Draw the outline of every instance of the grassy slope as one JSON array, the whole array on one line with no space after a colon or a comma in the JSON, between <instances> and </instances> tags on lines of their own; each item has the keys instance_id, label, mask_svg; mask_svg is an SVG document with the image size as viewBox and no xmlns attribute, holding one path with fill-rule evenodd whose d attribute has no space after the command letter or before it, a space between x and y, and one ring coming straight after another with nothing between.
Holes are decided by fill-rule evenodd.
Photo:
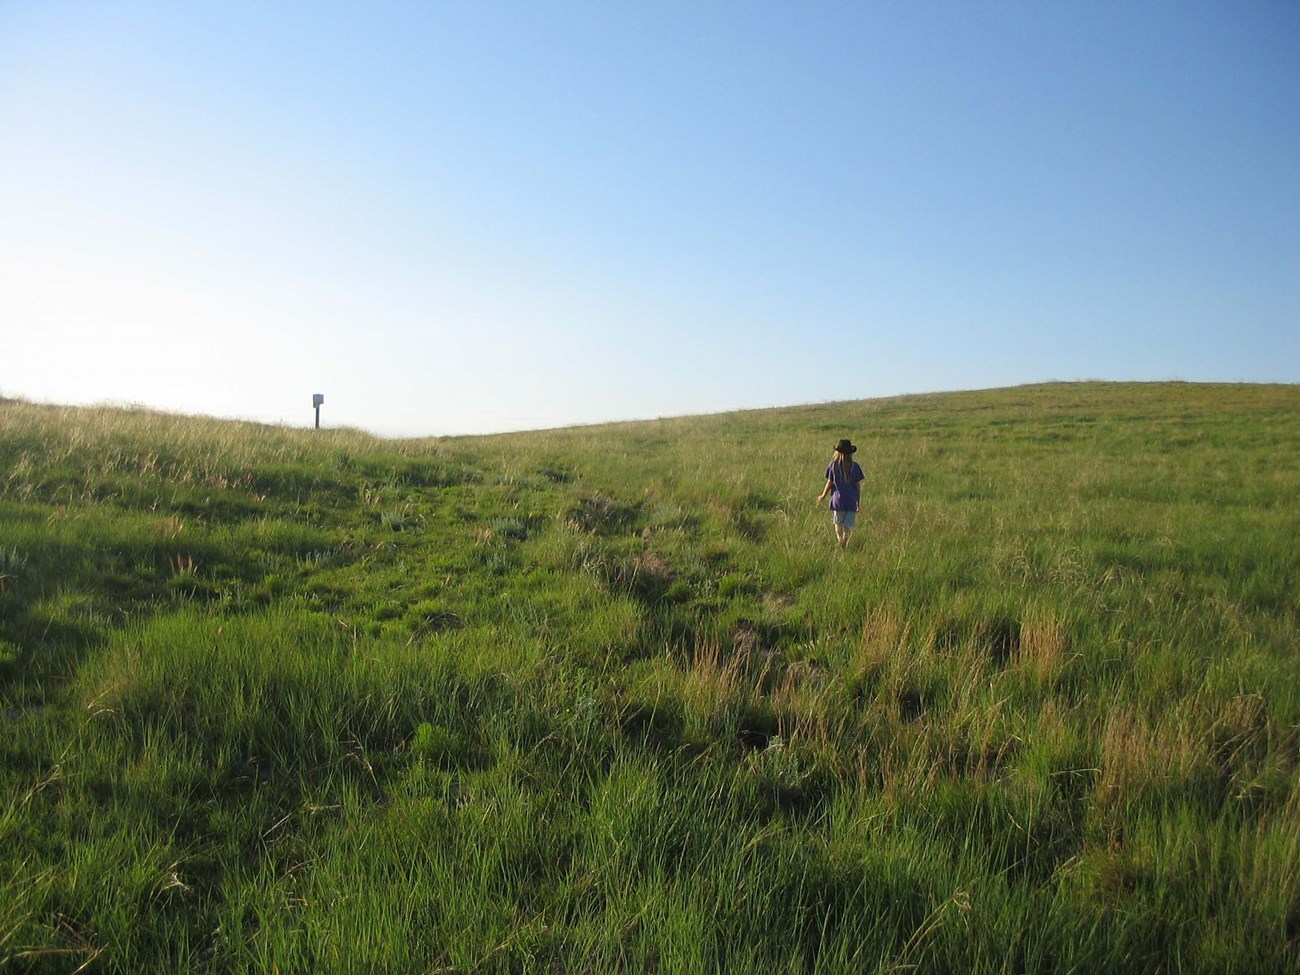
<instances>
[{"instance_id":1,"label":"grassy slope","mask_svg":"<svg viewBox=\"0 0 1300 975\"><path fill-rule=\"evenodd\" d=\"M313 433L152 414L0 404L0 965L18 971L557 971L1300 971L1300 681L1295 636L1300 617L1300 387L1078 384L850 403L485 438L387 443L353 431ZM817 497L830 445L847 434L869 476L854 544L840 553Z\"/></svg>"}]
</instances>

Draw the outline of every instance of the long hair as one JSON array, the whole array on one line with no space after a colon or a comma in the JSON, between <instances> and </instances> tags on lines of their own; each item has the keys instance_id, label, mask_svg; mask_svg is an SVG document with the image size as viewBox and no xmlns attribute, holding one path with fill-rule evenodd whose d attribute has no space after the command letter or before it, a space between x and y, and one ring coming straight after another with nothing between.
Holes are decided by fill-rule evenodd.
<instances>
[{"instance_id":1,"label":"long hair","mask_svg":"<svg viewBox=\"0 0 1300 975\"><path fill-rule=\"evenodd\" d=\"M838 467L841 474L846 480L850 478L852 474L852 467L854 462L851 454L841 452L836 450L833 461Z\"/></svg>"}]
</instances>

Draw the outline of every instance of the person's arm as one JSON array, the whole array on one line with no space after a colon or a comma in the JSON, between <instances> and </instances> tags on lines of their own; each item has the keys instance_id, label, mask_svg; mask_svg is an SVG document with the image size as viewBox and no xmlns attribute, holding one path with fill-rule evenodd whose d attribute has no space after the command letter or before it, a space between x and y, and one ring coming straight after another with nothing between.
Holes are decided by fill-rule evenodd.
<instances>
[{"instance_id":1,"label":"person's arm","mask_svg":"<svg viewBox=\"0 0 1300 975\"><path fill-rule=\"evenodd\" d=\"M824 488L817 500L819 503L824 500L831 493L833 486L833 482L828 479Z\"/></svg>"}]
</instances>

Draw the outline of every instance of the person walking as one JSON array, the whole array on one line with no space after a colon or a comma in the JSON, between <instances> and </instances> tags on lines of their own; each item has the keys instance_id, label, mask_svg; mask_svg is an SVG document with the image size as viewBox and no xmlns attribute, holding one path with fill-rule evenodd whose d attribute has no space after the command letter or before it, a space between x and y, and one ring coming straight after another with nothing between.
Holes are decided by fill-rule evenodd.
<instances>
[{"instance_id":1,"label":"person walking","mask_svg":"<svg viewBox=\"0 0 1300 975\"><path fill-rule=\"evenodd\" d=\"M856 523L856 516L860 503L860 483L865 476L861 468L852 456L858 449L846 438L839 441L835 448L835 454L826 471L826 484L818 500L818 504L830 495L830 504L837 541L841 548L846 547Z\"/></svg>"}]
</instances>

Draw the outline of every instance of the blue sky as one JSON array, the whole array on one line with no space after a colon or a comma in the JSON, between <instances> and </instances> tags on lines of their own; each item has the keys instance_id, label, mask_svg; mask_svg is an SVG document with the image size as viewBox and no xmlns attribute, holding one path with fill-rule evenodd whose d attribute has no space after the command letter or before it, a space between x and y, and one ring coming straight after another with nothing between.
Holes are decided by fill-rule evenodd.
<instances>
[{"instance_id":1,"label":"blue sky","mask_svg":"<svg viewBox=\"0 0 1300 975\"><path fill-rule=\"evenodd\" d=\"M131 402L171 410L310 425L312 393L326 394L322 420L394 436L475 433L1069 379L1300 382L1300 5L1289 3L566 2L346 3L0 2L0 394L58 403Z\"/></svg>"}]
</instances>

